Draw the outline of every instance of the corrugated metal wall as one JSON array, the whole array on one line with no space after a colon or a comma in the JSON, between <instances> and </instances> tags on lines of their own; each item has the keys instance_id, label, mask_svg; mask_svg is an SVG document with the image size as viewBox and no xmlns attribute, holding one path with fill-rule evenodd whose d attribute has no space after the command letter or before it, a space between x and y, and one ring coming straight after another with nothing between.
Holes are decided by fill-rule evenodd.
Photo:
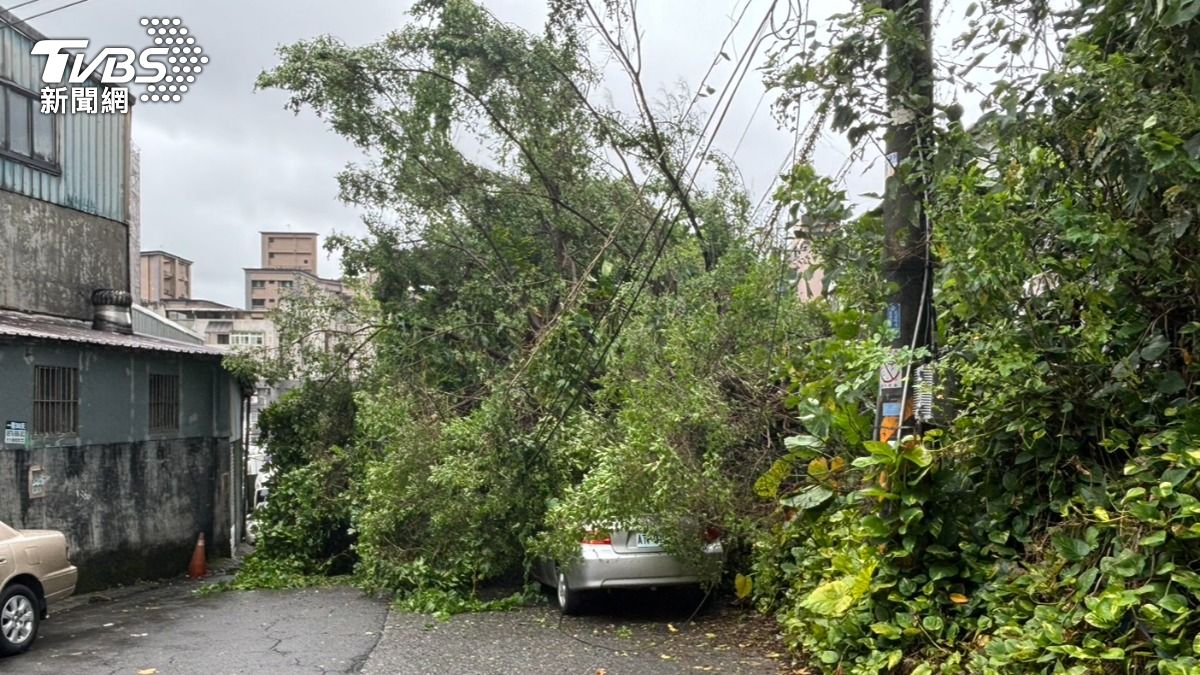
<instances>
[{"instance_id":1,"label":"corrugated metal wall","mask_svg":"<svg viewBox=\"0 0 1200 675\"><path fill-rule=\"evenodd\" d=\"M122 222L128 223L129 114L72 114L68 112L59 116L58 153L62 173L59 177L0 156L0 188L83 212ZM0 77L31 91L40 92L43 86L41 79L46 57L31 57L32 41L12 27L0 27ZM88 86L97 87L91 80Z\"/></svg>"}]
</instances>

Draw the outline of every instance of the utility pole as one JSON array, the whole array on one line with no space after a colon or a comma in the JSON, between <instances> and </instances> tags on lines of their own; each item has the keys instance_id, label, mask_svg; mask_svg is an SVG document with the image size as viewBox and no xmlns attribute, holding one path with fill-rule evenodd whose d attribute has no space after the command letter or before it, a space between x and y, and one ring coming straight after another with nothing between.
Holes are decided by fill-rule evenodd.
<instances>
[{"instance_id":1,"label":"utility pole","mask_svg":"<svg viewBox=\"0 0 1200 675\"><path fill-rule=\"evenodd\" d=\"M883 267L886 278L895 287L886 310L887 320L897 334L892 346L896 349L927 347L932 343L932 273L928 237L928 224L924 206L927 178L917 158L930 146L929 131L933 112L933 66L932 61L930 0L883 0L883 8L893 10L903 30L887 44L887 100L891 117L885 143L887 175L883 205L885 236ZM875 428L875 440L890 441L921 431L920 422L914 414L916 394L914 387L916 366L896 361L881 369Z\"/></svg>"}]
</instances>

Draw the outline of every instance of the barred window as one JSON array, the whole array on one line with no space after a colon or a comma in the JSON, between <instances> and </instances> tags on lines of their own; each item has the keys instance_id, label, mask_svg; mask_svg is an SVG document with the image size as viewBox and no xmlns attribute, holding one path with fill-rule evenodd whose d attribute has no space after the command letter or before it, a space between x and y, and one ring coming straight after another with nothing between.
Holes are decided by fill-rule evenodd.
<instances>
[{"instance_id":1,"label":"barred window","mask_svg":"<svg viewBox=\"0 0 1200 675\"><path fill-rule=\"evenodd\" d=\"M179 383L177 375L151 374L149 378L149 428L151 432L162 432L175 431L179 429Z\"/></svg>"},{"instance_id":2,"label":"barred window","mask_svg":"<svg viewBox=\"0 0 1200 675\"><path fill-rule=\"evenodd\" d=\"M78 368L50 366L35 366L34 372L33 417L33 434L72 434L78 432L79 412L79 373Z\"/></svg>"}]
</instances>

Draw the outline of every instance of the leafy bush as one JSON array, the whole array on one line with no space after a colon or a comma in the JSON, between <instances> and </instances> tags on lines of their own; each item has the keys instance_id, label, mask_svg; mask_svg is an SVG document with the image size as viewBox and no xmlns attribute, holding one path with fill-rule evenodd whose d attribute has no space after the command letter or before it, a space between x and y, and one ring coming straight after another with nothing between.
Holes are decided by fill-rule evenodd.
<instances>
[{"instance_id":1,"label":"leafy bush","mask_svg":"<svg viewBox=\"0 0 1200 675\"><path fill-rule=\"evenodd\" d=\"M350 528L351 502L348 490L356 468L346 445L354 436L356 414L349 381L309 382L287 393L259 415L260 437L267 455L269 499L253 513L258 532L253 565L240 570L240 580L293 574L301 576L348 573L354 564L353 537ZM274 564L276 570L263 576L257 573Z\"/></svg>"},{"instance_id":2,"label":"leafy bush","mask_svg":"<svg viewBox=\"0 0 1200 675\"><path fill-rule=\"evenodd\" d=\"M360 578L370 587L399 591L431 589L446 590L473 590L480 581L495 579L520 569L523 558L523 542L540 518L546 491L537 469L530 463L531 442L515 429L504 398L496 395L468 414L439 423L437 411L423 409L411 399L394 399L390 393L362 396L360 450L369 449L376 458L369 462L361 488L355 492L356 507L354 523L359 534Z\"/></svg>"}]
</instances>

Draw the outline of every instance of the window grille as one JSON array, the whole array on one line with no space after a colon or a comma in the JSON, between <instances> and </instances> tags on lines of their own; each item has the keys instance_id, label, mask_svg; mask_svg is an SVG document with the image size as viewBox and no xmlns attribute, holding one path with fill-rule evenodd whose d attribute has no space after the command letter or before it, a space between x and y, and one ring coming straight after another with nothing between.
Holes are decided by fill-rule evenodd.
<instances>
[{"instance_id":1,"label":"window grille","mask_svg":"<svg viewBox=\"0 0 1200 675\"><path fill-rule=\"evenodd\" d=\"M149 378L149 427L151 432L158 432L175 431L179 429L179 383L177 375L151 374Z\"/></svg>"},{"instance_id":2,"label":"window grille","mask_svg":"<svg viewBox=\"0 0 1200 675\"><path fill-rule=\"evenodd\" d=\"M33 434L73 434L78 432L79 412L79 375L77 367L35 366L34 374L33 415Z\"/></svg>"}]
</instances>

